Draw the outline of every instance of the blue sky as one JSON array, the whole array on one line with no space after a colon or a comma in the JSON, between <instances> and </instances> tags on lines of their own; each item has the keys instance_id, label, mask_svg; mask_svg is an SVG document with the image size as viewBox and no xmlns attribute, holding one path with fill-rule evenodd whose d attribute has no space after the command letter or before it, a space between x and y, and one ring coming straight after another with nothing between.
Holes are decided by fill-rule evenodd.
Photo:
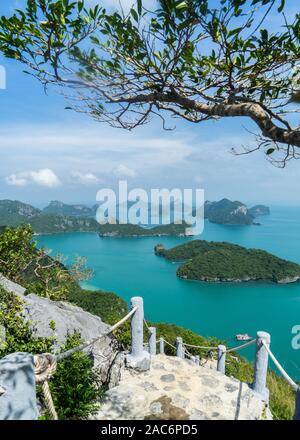
<instances>
[{"instance_id":1,"label":"blue sky","mask_svg":"<svg viewBox=\"0 0 300 440\"><path fill-rule=\"evenodd\" d=\"M93 121L87 116L64 110L66 104L58 89L49 89L46 96L39 82L22 72L23 67L16 62L1 58L0 63L5 67L7 74L7 90L0 90L1 109L0 130L0 198L18 199L40 206L46 205L50 200L57 199L67 202L79 202L94 203L97 190L104 187L116 187L119 179L127 179L130 187L153 188L205 188L206 199L215 200L225 196L250 203L289 204L297 205L300 201L299 162L292 163L284 170L276 168L267 162L260 152L245 156L232 156L230 148L253 144L253 137L244 129L252 130L256 128L246 119L231 119L194 125L178 120L171 120L169 125L177 127L174 131L164 131L159 120L153 120L151 124L131 132L111 128ZM20 5L22 1L1 0L0 14L6 14L15 4ZM118 4L116 0L106 0L106 2Z\"/></svg>"}]
</instances>

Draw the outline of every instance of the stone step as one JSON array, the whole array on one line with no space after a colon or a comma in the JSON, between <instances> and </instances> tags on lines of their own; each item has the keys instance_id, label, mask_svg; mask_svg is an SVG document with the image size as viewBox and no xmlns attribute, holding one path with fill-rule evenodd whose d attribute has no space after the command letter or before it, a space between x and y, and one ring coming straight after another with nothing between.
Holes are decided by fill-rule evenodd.
<instances>
[{"instance_id":1,"label":"stone step","mask_svg":"<svg viewBox=\"0 0 300 440\"><path fill-rule=\"evenodd\" d=\"M183 359L161 355L152 357L150 370L145 372L139 372L129 369L124 369L119 385L109 390L106 394L101 406L101 410L93 418L99 420L189 420L253 420L272 419L272 416L266 404L260 397L256 395L248 385L237 380L226 376L213 369L195 365Z\"/></svg>"}]
</instances>

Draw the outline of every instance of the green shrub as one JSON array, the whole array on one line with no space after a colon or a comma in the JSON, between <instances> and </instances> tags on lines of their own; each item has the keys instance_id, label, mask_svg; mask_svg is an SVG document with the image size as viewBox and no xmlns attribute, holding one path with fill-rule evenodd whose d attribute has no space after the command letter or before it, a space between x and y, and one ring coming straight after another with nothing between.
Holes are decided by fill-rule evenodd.
<instances>
[{"instance_id":1,"label":"green shrub","mask_svg":"<svg viewBox=\"0 0 300 440\"><path fill-rule=\"evenodd\" d=\"M111 325L117 322L126 315L128 308L126 302L121 298L114 293L109 292L97 291L83 290L78 286L74 286L70 290L68 294L68 301L69 301L89 312L100 317L103 321Z\"/></svg>"},{"instance_id":2,"label":"green shrub","mask_svg":"<svg viewBox=\"0 0 300 440\"><path fill-rule=\"evenodd\" d=\"M0 287L0 323L5 329L5 341L0 348L0 358L15 352L28 352L36 354L52 351L55 340L51 337L47 338L39 337L34 337L30 322L25 318L23 310L23 303L22 299L6 291Z\"/></svg>"},{"instance_id":3,"label":"green shrub","mask_svg":"<svg viewBox=\"0 0 300 440\"><path fill-rule=\"evenodd\" d=\"M57 370L51 381L49 383L54 403L58 413L59 419L74 419L85 418L90 414L96 412L98 406L97 402L100 396L100 390L97 384L95 372L93 370L93 361L85 352L78 352L58 363ZM83 342L80 333L74 332L73 334L69 334L66 339L66 344L61 349L62 352L79 345Z\"/></svg>"}]
</instances>

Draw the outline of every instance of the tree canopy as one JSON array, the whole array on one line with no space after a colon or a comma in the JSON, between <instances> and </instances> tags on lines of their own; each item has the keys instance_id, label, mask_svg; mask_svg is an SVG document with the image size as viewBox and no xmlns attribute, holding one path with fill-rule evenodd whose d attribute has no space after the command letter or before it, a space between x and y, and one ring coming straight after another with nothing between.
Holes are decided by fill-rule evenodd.
<instances>
[{"instance_id":1,"label":"tree canopy","mask_svg":"<svg viewBox=\"0 0 300 440\"><path fill-rule=\"evenodd\" d=\"M300 14L291 17L284 0L160 0L153 11L146 8L141 0L137 0L128 13L121 11L109 13L101 6L101 2L93 8L87 8L83 1L74 2L70 0L27 0L27 7L23 10L16 10L13 16L0 18L0 49L5 56L19 60L27 66L27 72L38 78L44 86L52 83L63 87L70 103L70 108L89 114L98 121L106 122L113 126L131 129L148 122L155 115L161 118L164 128L171 128L167 115L181 118L194 123L200 123L208 120L231 117L245 117L253 121L257 128L255 148L242 150L245 154L261 148L276 165L283 166L291 159L299 156L300 130L294 113L298 114L297 104L300 86L299 62L300 58ZM268 19L273 12L281 24L269 27Z\"/></svg>"}]
</instances>

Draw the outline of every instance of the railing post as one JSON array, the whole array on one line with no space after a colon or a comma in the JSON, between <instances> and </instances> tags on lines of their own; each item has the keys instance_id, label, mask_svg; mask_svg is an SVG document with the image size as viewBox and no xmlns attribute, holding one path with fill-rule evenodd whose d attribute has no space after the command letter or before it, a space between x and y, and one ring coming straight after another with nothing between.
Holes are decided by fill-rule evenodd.
<instances>
[{"instance_id":1,"label":"railing post","mask_svg":"<svg viewBox=\"0 0 300 440\"><path fill-rule=\"evenodd\" d=\"M190 360L191 360L194 365L196 361L195 356L191 356Z\"/></svg>"},{"instance_id":2,"label":"railing post","mask_svg":"<svg viewBox=\"0 0 300 440\"><path fill-rule=\"evenodd\" d=\"M127 365L132 368L142 371L147 371L150 367L150 356L148 352L144 350L143 341L144 312L143 303L143 297L132 297L131 300L131 308L137 307L136 312L132 315L131 324L131 349L130 353L126 356Z\"/></svg>"},{"instance_id":3,"label":"railing post","mask_svg":"<svg viewBox=\"0 0 300 440\"><path fill-rule=\"evenodd\" d=\"M184 355L183 342L181 337L177 337L176 340L176 356L180 358L184 358Z\"/></svg>"},{"instance_id":4,"label":"railing post","mask_svg":"<svg viewBox=\"0 0 300 440\"><path fill-rule=\"evenodd\" d=\"M300 420L300 389L299 386L296 392L296 398L295 407L294 420Z\"/></svg>"},{"instance_id":5,"label":"railing post","mask_svg":"<svg viewBox=\"0 0 300 440\"><path fill-rule=\"evenodd\" d=\"M200 366L200 359L199 355L196 355L195 358L195 362L196 366Z\"/></svg>"},{"instance_id":6,"label":"railing post","mask_svg":"<svg viewBox=\"0 0 300 440\"><path fill-rule=\"evenodd\" d=\"M149 346L149 351L150 355L156 355L156 328L154 327L149 327L149 342L148 340Z\"/></svg>"},{"instance_id":7,"label":"railing post","mask_svg":"<svg viewBox=\"0 0 300 440\"><path fill-rule=\"evenodd\" d=\"M217 361L217 371L218 371L223 374L225 374L225 368L226 352L226 348L224 345L220 345L218 346Z\"/></svg>"},{"instance_id":8,"label":"railing post","mask_svg":"<svg viewBox=\"0 0 300 440\"><path fill-rule=\"evenodd\" d=\"M268 347L270 346L271 338L270 334L265 332L260 331L257 332L256 347L256 351L254 371L253 390L262 396L267 403L269 399L269 391L266 386L267 375L268 367L268 353L266 349L263 344L263 340Z\"/></svg>"},{"instance_id":9,"label":"railing post","mask_svg":"<svg viewBox=\"0 0 300 440\"><path fill-rule=\"evenodd\" d=\"M159 341L160 353L160 354L164 354L164 339L161 337Z\"/></svg>"},{"instance_id":10,"label":"railing post","mask_svg":"<svg viewBox=\"0 0 300 440\"><path fill-rule=\"evenodd\" d=\"M6 391L0 395L0 420L37 420L38 416L38 411L36 395L36 389L35 370L34 359L32 355L27 353L14 353L5 357L0 360L0 368L1 388Z\"/></svg>"}]
</instances>

